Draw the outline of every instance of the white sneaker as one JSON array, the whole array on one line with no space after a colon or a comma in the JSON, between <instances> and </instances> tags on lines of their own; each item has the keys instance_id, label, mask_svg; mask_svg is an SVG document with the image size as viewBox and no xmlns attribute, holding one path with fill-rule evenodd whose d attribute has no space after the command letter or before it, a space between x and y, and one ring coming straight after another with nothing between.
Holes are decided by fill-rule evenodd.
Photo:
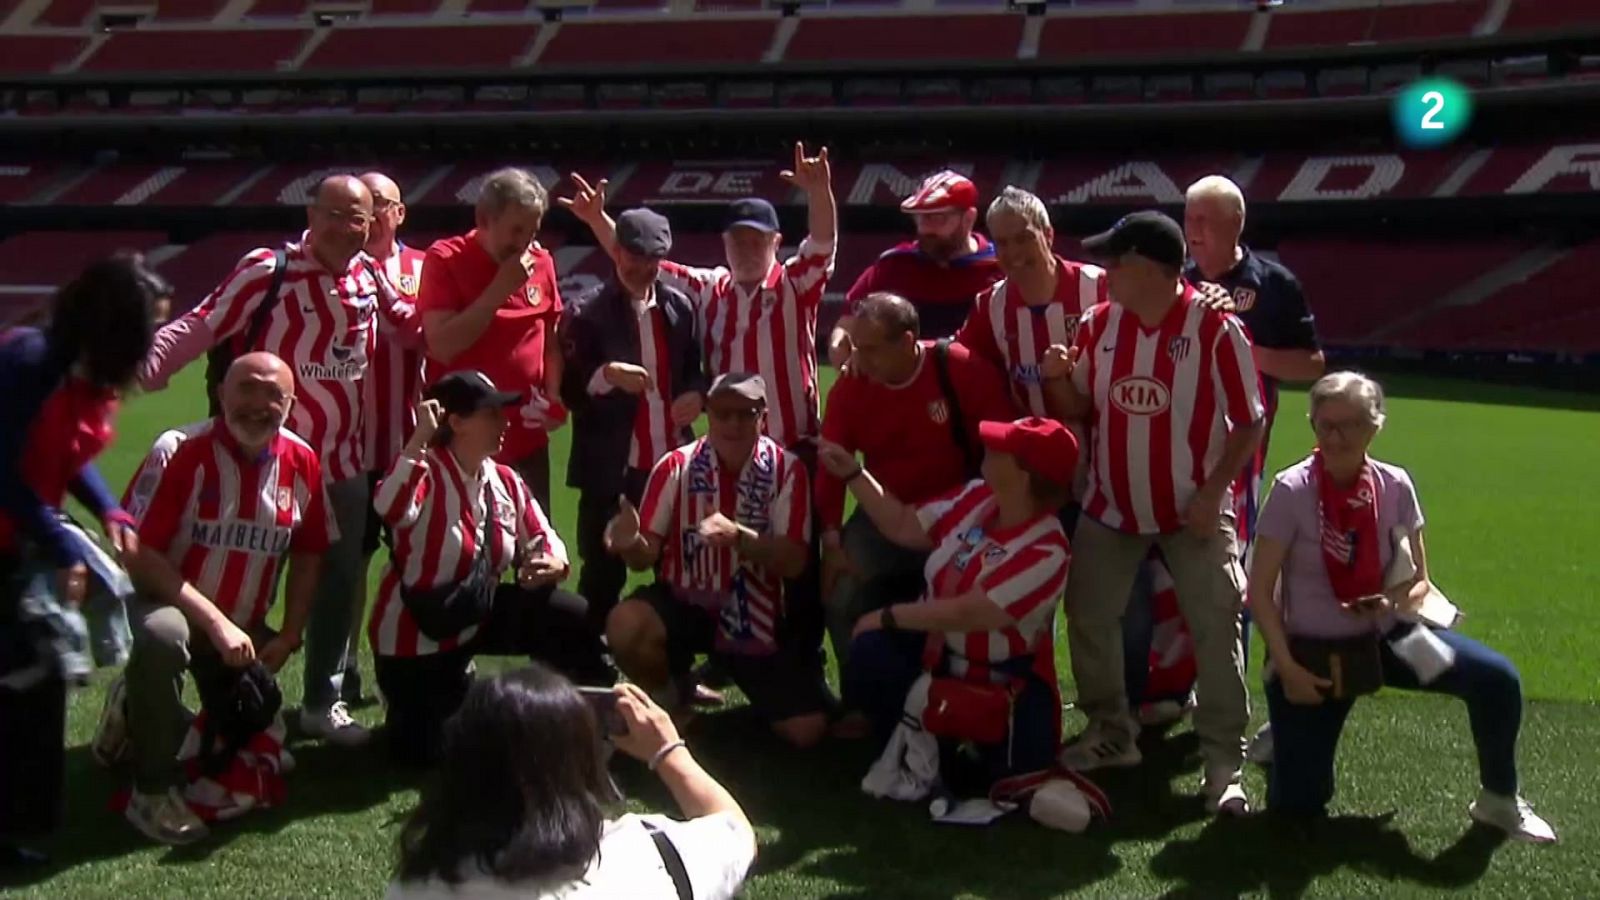
<instances>
[{"instance_id":1,"label":"white sneaker","mask_svg":"<svg viewBox=\"0 0 1600 900\"><path fill-rule=\"evenodd\" d=\"M150 839L166 845L186 845L205 838L210 830L186 804L176 788L170 788L166 793L156 794L132 793L124 816L133 826Z\"/></svg>"},{"instance_id":2,"label":"white sneaker","mask_svg":"<svg viewBox=\"0 0 1600 900\"><path fill-rule=\"evenodd\" d=\"M1105 768L1138 766L1142 761L1142 754L1131 737L1109 736L1098 725L1092 724L1077 738L1061 749L1058 760L1063 767L1075 771L1082 772Z\"/></svg>"},{"instance_id":3,"label":"white sneaker","mask_svg":"<svg viewBox=\"0 0 1600 900\"><path fill-rule=\"evenodd\" d=\"M323 739L341 747L357 747L365 745L370 739L370 731L355 721L349 713L347 705L340 700L320 714L307 709L301 709L299 720L300 730L307 737Z\"/></svg>"},{"instance_id":4,"label":"white sneaker","mask_svg":"<svg viewBox=\"0 0 1600 900\"><path fill-rule=\"evenodd\" d=\"M1483 790L1469 808L1469 814L1475 821L1504 831L1512 838L1526 842L1544 844L1557 842L1558 838L1551 825L1532 810L1530 805L1520 796L1508 797Z\"/></svg>"},{"instance_id":5,"label":"white sneaker","mask_svg":"<svg viewBox=\"0 0 1600 900\"><path fill-rule=\"evenodd\" d=\"M109 686L90 749L92 758L102 767L110 768L118 764L126 757L129 750L126 719L126 691L125 678L120 674Z\"/></svg>"},{"instance_id":6,"label":"white sneaker","mask_svg":"<svg viewBox=\"0 0 1600 900\"><path fill-rule=\"evenodd\" d=\"M1202 786L1207 811L1215 815L1240 816L1247 814L1250 810L1248 799L1240 780L1240 773L1236 768L1226 767L1207 767Z\"/></svg>"},{"instance_id":7,"label":"white sneaker","mask_svg":"<svg viewBox=\"0 0 1600 900\"><path fill-rule=\"evenodd\" d=\"M1262 725L1249 744L1246 754L1247 760L1256 765L1266 767L1272 764L1274 752L1274 744L1272 728L1270 722Z\"/></svg>"}]
</instances>

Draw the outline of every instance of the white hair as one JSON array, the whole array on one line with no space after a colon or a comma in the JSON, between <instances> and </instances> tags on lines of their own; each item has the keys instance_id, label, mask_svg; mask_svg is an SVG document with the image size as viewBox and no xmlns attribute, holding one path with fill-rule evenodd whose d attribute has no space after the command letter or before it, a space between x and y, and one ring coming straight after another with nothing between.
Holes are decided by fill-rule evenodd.
<instances>
[{"instance_id":1,"label":"white hair","mask_svg":"<svg viewBox=\"0 0 1600 900\"><path fill-rule=\"evenodd\" d=\"M1365 375L1354 371L1337 371L1325 375L1314 383L1310 391L1310 414L1314 417L1318 408L1325 402L1331 400L1343 400L1362 410L1367 422L1375 428L1382 428L1386 420L1386 404L1383 389L1379 383Z\"/></svg>"},{"instance_id":2,"label":"white hair","mask_svg":"<svg viewBox=\"0 0 1600 900\"><path fill-rule=\"evenodd\" d=\"M1211 175L1200 178L1187 188L1185 198L1187 204L1203 199L1216 199L1225 202L1243 221L1246 207L1243 193L1236 183L1222 175Z\"/></svg>"},{"instance_id":3,"label":"white hair","mask_svg":"<svg viewBox=\"0 0 1600 900\"><path fill-rule=\"evenodd\" d=\"M1046 206L1038 196L1021 188L1007 185L991 203L985 214L985 221L992 223L993 218L1002 213L1007 213L1018 216L1029 225L1042 233L1051 229L1051 224Z\"/></svg>"},{"instance_id":4,"label":"white hair","mask_svg":"<svg viewBox=\"0 0 1600 900\"><path fill-rule=\"evenodd\" d=\"M533 174L520 168L508 167L496 171L487 176L483 183L476 201L476 211L491 221L498 218L506 209L515 206L535 211L542 216L547 211L548 201L547 190Z\"/></svg>"}]
</instances>

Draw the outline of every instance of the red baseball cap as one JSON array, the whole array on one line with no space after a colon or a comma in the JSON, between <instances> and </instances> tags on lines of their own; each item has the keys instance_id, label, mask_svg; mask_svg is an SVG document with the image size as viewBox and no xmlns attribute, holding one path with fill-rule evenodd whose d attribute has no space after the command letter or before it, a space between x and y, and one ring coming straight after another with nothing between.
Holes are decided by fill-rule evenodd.
<instances>
[{"instance_id":1,"label":"red baseball cap","mask_svg":"<svg viewBox=\"0 0 1600 900\"><path fill-rule=\"evenodd\" d=\"M987 449L1012 454L1023 467L1059 485L1070 485L1075 473L1079 452L1078 441L1074 434L1058 421L1034 416L1011 421L982 421L979 426L980 440Z\"/></svg>"},{"instance_id":2,"label":"red baseball cap","mask_svg":"<svg viewBox=\"0 0 1600 900\"><path fill-rule=\"evenodd\" d=\"M978 190L970 179L954 171L944 170L927 178L915 192L902 201L901 208L904 213L914 214L948 210L963 210L976 207L978 203Z\"/></svg>"}]
</instances>

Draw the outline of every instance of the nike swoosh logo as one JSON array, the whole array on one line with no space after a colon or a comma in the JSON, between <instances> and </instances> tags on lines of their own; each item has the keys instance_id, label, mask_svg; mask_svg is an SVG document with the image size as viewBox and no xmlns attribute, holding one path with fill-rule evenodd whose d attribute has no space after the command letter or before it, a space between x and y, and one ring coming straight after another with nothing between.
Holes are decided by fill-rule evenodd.
<instances>
[{"instance_id":1,"label":"nike swoosh logo","mask_svg":"<svg viewBox=\"0 0 1600 900\"><path fill-rule=\"evenodd\" d=\"M1107 345L1101 347L1101 352L1107 353L1114 352L1114 345Z\"/></svg>"}]
</instances>

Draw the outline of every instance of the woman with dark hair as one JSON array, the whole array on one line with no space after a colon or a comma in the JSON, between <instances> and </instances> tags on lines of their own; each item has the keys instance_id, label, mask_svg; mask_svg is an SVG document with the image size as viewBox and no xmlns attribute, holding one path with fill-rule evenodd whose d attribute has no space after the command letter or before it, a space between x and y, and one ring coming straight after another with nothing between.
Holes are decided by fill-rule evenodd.
<instances>
[{"instance_id":1,"label":"woman with dark hair","mask_svg":"<svg viewBox=\"0 0 1600 900\"><path fill-rule=\"evenodd\" d=\"M559 587L570 571L565 545L515 469L493 461L507 429L506 409L524 402L520 393L500 391L481 371L450 372L429 387L418 410L416 431L377 489L374 508L394 533L391 554L381 579L368 630L378 683L384 699L391 754L400 762L431 764L438 755L444 721L459 707L472 681L472 658L477 655L524 655L549 663L585 683L608 685L614 680L597 630L589 624L585 599ZM500 583L507 570L515 571L516 583Z\"/></svg>"},{"instance_id":2,"label":"woman with dark hair","mask_svg":"<svg viewBox=\"0 0 1600 900\"><path fill-rule=\"evenodd\" d=\"M59 820L62 796L66 684L87 675L86 638L78 608L86 591L87 571L81 552L63 525L61 508L69 491L97 517L119 555L137 550L133 520L120 508L91 462L114 438L113 421L122 395L132 383L152 341L152 275L139 260L122 256L96 262L56 294L48 329L16 328L0 332L0 742L5 758L0 767L0 864L38 860L37 854L15 847L14 840L50 831Z\"/></svg>"},{"instance_id":3,"label":"woman with dark hair","mask_svg":"<svg viewBox=\"0 0 1600 900\"><path fill-rule=\"evenodd\" d=\"M547 667L536 666L475 684L446 728L438 781L427 791L400 835L398 874L387 895L393 900L517 897L727 898L738 890L756 854L755 833L738 804L694 759L666 713L636 687L627 683L588 698ZM619 800L605 769L600 724L606 719L610 742L658 773L688 821L658 815L606 817Z\"/></svg>"},{"instance_id":4,"label":"woman with dark hair","mask_svg":"<svg viewBox=\"0 0 1600 900\"><path fill-rule=\"evenodd\" d=\"M901 546L929 552L923 598L866 613L856 624L847 669L841 674L845 703L868 714L886 744L906 716L921 721L923 733L939 738L939 749L918 758L937 758L937 771L908 772L919 796L881 792L916 800L937 781L961 795L983 795L1003 777L1051 768L1060 741L1060 702L1052 642L1052 624L1066 581L1070 549L1056 513L1068 498L1078 452L1074 435L1055 420L1030 417L1011 422L982 421L978 432L985 449L981 478L923 504L906 504L889 494L840 446L822 440L818 462L844 483L885 538ZM967 755L948 751L963 743L976 747L976 765L966 765ZM887 771L897 764L890 760L879 765Z\"/></svg>"}]
</instances>

